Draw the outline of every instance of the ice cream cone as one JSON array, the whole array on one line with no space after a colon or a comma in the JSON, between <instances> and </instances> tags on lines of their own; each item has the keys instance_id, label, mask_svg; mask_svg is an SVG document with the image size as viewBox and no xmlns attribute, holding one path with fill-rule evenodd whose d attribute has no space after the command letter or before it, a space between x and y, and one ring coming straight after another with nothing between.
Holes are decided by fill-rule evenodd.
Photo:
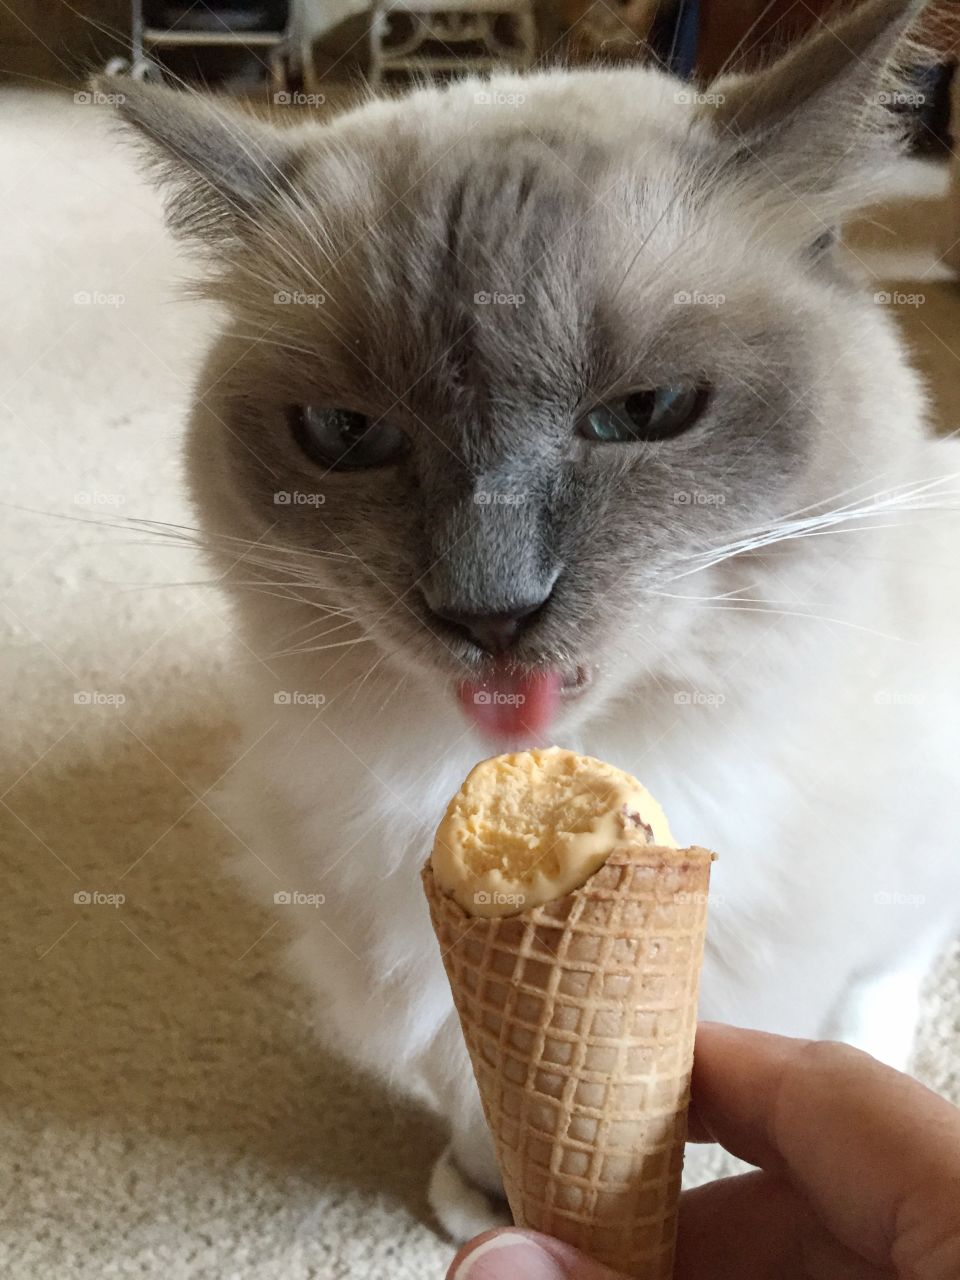
<instances>
[{"instance_id":1,"label":"ice cream cone","mask_svg":"<svg viewBox=\"0 0 960 1280\"><path fill-rule=\"evenodd\" d=\"M430 864L422 872L433 923L496 1148L509 1204L517 1224L549 1233L637 1280L669 1280L672 1270L710 869L709 851L634 844L617 849L583 885L567 895L509 916L472 916L437 887Z\"/></svg>"}]
</instances>

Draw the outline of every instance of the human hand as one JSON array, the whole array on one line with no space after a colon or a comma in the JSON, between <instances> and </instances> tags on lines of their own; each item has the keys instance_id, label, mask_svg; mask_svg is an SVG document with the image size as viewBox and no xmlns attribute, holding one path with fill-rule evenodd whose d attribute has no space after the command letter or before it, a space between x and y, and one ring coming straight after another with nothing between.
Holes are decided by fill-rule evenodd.
<instances>
[{"instance_id":1,"label":"human hand","mask_svg":"<svg viewBox=\"0 0 960 1280\"><path fill-rule=\"evenodd\" d=\"M675 1280L957 1280L960 1275L960 1111L916 1081L845 1045L790 1039L705 1022L698 1028L690 1117L690 1141L715 1141L759 1170L714 1182L682 1194ZM446 1280L624 1280L570 1247L536 1233L510 1228L480 1236L458 1252Z\"/></svg>"}]
</instances>

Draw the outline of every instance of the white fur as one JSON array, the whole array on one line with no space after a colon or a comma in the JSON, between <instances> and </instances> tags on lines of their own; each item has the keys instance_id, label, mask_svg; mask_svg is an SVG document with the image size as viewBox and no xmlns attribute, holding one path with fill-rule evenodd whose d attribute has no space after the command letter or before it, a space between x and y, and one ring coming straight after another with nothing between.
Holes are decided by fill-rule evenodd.
<instances>
[{"instance_id":1,"label":"white fur","mask_svg":"<svg viewBox=\"0 0 960 1280\"><path fill-rule=\"evenodd\" d=\"M888 531L839 534L813 542L808 561L782 570L775 549L748 576L774 584L776 596L868 630L807 618L724 611L711 617L711 654L677 655L688 679L642 685L627 699L572 727L558 726L557 741L619 764L642 778L664 804L678 839L717 849L701 1016L793 1035L843 1037L901 1068L908 1064L922 977L959 922L960 870L953 796L957 758L956 577L946 513L935 513ZM477 759L492 750L460 718L450 690L415 684L381 664L359 689L349 685L378 659L349 650L318 665L301 660L257 666L245 706L255 747L232 773L235 821L253 851L246 864L260 892L323 893L323 907L285 908L299 915L295 967L322 999L325 1034L396 1087L429 1097L451 1122L455 1160L478 1186L495 1190L498 1181L418 877L444 803ZM274 705L275 690L321 692L329 701L319 710ZM460 1189L444 1218L455 1235L463 1213L475 1225L469 1187ZM959 462L952 448L919 449L930 473ZM907 434L917 431L907 412L890 402L890 416ZM674 696L694 691L716 704L678 705ZM874 459L877 476L891 482L899 472Z\"/></svg>"},{"instance_id":2,"label":"white fur","mask_svg":"<svg viewBox=\"0 0 960 1280\"><path fill-rule=\"evenodd\" d=\"M955 806L959 711L956 520L948 510L870 518L800 543L785 543L684 577L663 589L708 598L751 588L783 610L734 610L715 599L678 608L670 636L653 635L643 617L602 665L598 688L557 722L556 742L611 761L639 776L664 805L677 838L717 850L701 1006L703 1017L800 1036L840 1035L902 1067L909 1056L919 983L960 918L960 863ZM475 761L493 750L461 717L451 690L406 656L398 663L363 643L317 654L253 659L242 701L250 749L227 780L234 824L247 846L243 864L258 893L323 894L323 905L284 907L297 924L296 969L318 995L326 1036L394 1086L430 1098L451 1123L453 1161L477 1187L496 1190L497 1176L418 877L442 808ZM837 505L919 479L960 472L960 450L923 439L922 393L880 308L837 298L838 381L827 402L850 405L850 419L831 421L808 485L811 503L860 485ZM530 120L554 123L557 95L600 135L620 117L610 103L627 93L614 74L585 88L563 74L534 86ZM266 655L281 605L267 613L261 597L237 597L251 647ZM457 1234L478 1225L471 1190L435 1188L435 1201ZM656 96L671 95L659 117L675 129L674 83L648 74L643 128L660 129ZM448 98L443 121L419 94L408 109L423 112L425 129L454 129L458 100ZM276 691L323 694L323 706L276 705ZM395 107L376 102L365 108L372 128ZM785 273L783 294L803 285Z\"/></svg>"}]
</instances>

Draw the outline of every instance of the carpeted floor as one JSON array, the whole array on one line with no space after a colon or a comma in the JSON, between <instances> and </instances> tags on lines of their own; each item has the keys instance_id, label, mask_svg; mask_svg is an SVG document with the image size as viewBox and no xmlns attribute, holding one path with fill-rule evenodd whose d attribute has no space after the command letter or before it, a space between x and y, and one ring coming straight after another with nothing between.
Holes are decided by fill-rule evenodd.
<instances>
[{"instance_id":1,"label":"carpeted floor","mask_svg":"<svg viewBox=\"0 0 960 1280\"><path fill-rule=\"evenodd\" d=\"M161 226L158 201L108 134L100 111L62 97L9 92L0 113L0 184L4 214L0 397L3 444L0 686L7 711L0 722L1 944L0 1274L18 1280L129 1276L255 1280L370 1280L439 1277L451 1252L431 1226L422 1189L444 1136L429 1116L389 1098L330 1057L306 1026L305 1001L277 966L284 921L252 906L221 870L235 844L206 793L238 756L225 697L237 661L224 609L191 552L112 525L120 516L186 522L176 457L181 419L209 317L175 298L183 270ZM903 277L899 287L928 294L924 307L904 309L921 362L934 378L942 424L960 423L960 295L938 270L910 285L930 264L937 205L932 197L907 209L913 244L878 228L864 233L858 253ZM918 1059L920 1075L960 1100L960 955L953 954L930 989ZM911 169L911 180L933 192L941 176ZM79 898L123 894L122 903Z\"/></svg>"}]
</instances>

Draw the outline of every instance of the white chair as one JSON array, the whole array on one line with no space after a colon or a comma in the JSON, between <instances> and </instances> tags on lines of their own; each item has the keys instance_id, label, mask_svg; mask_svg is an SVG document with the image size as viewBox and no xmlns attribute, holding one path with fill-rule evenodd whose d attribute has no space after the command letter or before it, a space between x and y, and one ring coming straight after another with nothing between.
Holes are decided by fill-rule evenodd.
<instances>
[{"instance_id":1,"label":"white chair","mask_svg":"<svg viewBox=\"0 0 960 1280\"><path fill-rule=\"evenodd\" d=\"M430 77L449 72L489 72L504 67L522 70L531 67L537 55L537 31L532 0L375 0L371 11L369 43L370 61L368 76L371 86L379 87L387 73L396 72ZM407 19L410 30L405 36L391 38L391 19L401 15Z\"/></svg>"}]
</instances>

